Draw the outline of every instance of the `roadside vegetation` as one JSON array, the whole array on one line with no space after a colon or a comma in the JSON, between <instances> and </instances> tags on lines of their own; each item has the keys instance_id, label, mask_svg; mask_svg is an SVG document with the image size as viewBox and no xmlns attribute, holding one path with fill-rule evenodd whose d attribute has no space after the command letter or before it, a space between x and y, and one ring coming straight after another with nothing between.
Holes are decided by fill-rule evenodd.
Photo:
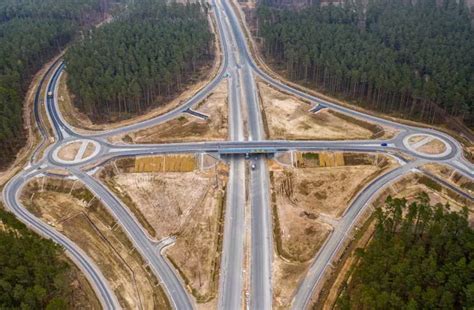
<instances>
[{"instance_id":1,"label":"roadside vegetation","mask_svg":"<svg viewBox=\"0 0 474 310\"><path fill-rule=\"evenodd\" d=\"M124 119L162 104L185 87L187 82L212 60L214 47L213 40L207 17L208 6L198 3L179 4L174 2L168 4L164 1L144 0L137 1L128 9L110 23L92 31L89 35L70 49L65 56L68 75L68 87L74 95L74 104L94 121L102 122L111 120Z\"/></svg>"},{"instance_id":2,"label":"roadside vegetation","mask_svg":"<svg viewBox=\"0 0 474 310\"><path fill-rule=\"evenodd\" d=\"M431 205L428 196L422 192L413 203L407 203L407 199L401 199L388 197L384 207L377 207L375 213L376 220L375 233L367 248L357 250L357 254L360 259L342 293L338 302L338 309L379 309L392 308L415 309L423 308L458 309L469 309L474 307L474 267L473 263L474 243L474 231L469 225L467 207L460 211L451 211L448 205L437 204Z\"/></svg>"},{"instance_id":3,"label":"roadside vegetation","mask_svg":"<svg viewBox=\"0 0 474 310\"><path fill-rule=\"evenodd\" d=\"M273 235L275 254L272 262L273 270L272 278L273 284L273 305L275 309L289 309L295 289L308 269L312 260L345 211L350 205L352 200L362 188L372 180L397 166L395 160L382 154L374 154L327 152L308 152L302 153L298 152L289 157L289 154L280 156L274 161L270 161L270 178L272 186L271 195L273 222Z\"/></svg>"},{"instance_id":4,"label":"roadside vegetation","mask_svg":"<svg viewBox=\"0 0 474 310\"><path fill-rule=\"evenodd\" d=\"M139 253L135 248L125 232L106 208L87 188L80 184L59 178L43 178L30 181L21 195L22 204L37 217L50 225L59 232L63 234L84 251L100 270L114 292L122 308L127 309L169 309L170 307L166 294L159 282Z\"/></svg>"},{"instance_id":5,"label":"roadside vegetation","mask_svg":"<svg viewBox=\"0 0 474 310\"><path fill-rule=\"evenodd\" d=\"M124 202L150 236L156 240L162 240L168 237L175 237L176 242L166 250L165 254L181 277L200 308L205 309L216 309L223 227L228 168L225 164L209 156L200 159L194 155L181 154L177 155L156 156L132 158L123 158L109 163L99 174L100 179Z\"/></svg>"},{"instance_id":6,"label":"roadside vegetation","mask_svg":"<svg viewBox=\"0 0 474 310\"><path fill-rule=\"evenodd\" d=\"M31 231L22 223L17 220L14 215L0 208L0 308L5 309L59 309L81 307L92 307L99 304L93 292L86 281L86 289L92 296L85 295L81 296L77 272L65 258L61 247L49 240L40 237Z\"/></svg>"},{"instance_id":7,"label":"roadside vegetation","mask_svg":"<svg viewBox=\"0 0 474 310\"><path fill-rule=\"evenodd\" d=\"M331 5L322 7L314 6L298 11L293 11L260 5L257 11L259 28L257 33L263 40L262 52L289 78L332 94L352 100L364 107L385 113L390 113L430 123L447 123L450 116L456 117L472 128L474 124L474 80L472 75L474 42L474 33L472 29L468 11L463 2L422 0L413 3L399 0L380 0L371 2L365 7L346 3L340 7Z\"/></svg>"},{"instance_id":8,"label":"roadside vegetation","mask_svg":"<svg viewBox=\"0 0 474 310\"><path fill-rule=\"evenodd\" d=\"M27 1L23 0L1 0L0 5L0 146L2 153L0 160L0 168L4 167L12 161L16 153L25 144L26 136L23 128L22 109L22 104L32 77L36 71L62 49L73 37L77 30L98 20L106 8L109 1L89 0L66 1L44 0Z\"/></svg>"}]
</instances>

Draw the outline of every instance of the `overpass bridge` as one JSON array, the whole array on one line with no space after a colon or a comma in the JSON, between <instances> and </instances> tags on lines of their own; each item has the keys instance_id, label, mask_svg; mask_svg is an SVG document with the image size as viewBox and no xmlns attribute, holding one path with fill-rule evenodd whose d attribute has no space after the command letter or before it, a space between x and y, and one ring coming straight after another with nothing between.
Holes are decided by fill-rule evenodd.
<instances>
[{"instance_id":1,"label":"overpass bridge","mask_svg":"<svg viewBox=\"0 0 474 310\"><path fill-rule=\"evenodd\" d=\"M272 155L277 152L285 151L288 149L279 149L272 147L257 147L259 148L251 147L241 147L237 148L219 148L218 151L219 155L244 155L248 156L253 155Z\"/></svg>"}]
</instances>

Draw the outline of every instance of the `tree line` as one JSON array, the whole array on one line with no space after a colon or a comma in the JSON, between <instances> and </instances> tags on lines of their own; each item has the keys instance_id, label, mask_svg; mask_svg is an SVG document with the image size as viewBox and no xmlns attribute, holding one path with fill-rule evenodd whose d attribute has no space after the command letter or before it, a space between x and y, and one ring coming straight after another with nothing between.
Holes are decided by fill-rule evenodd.
<instances>
[{"instance_id":1,"label":"tree line","mask_svg":"<svg viewBox=\"0 0 474 310\"><path fill-rule=\"evenodd\" d=\"M263 54L272 59L291 79L309 84L316 88L352 100L365 107L386 113L392 113L431 123L445 122L447 117L457 117L470 127L474 127L474 33L472 29L468 11L462 1L448 0L422 0L412 3L402 0L369 1L367 7L347 2L342 6L312 6L298 12L273 8L263 4L258 7L258 34L263 40Z\"/></svg>"},{"instance_id":2,"label":"tree line","mask_svg":"<svg viewBox=\"0 0 474 310\"><path fill-rule=\"evenodd\" d=\"M63 249L51 241L44 239L33 233L22 223L17 220L14 215L3 210L0 205L0 308L5 309L64 309L70 307L69 303L71 291L70 282L70 266L59 256L63 254Z\"/></svg>"},{"instance_id":3,"label":"tree line","mask_svg":"<svg viewBox=\"0 0 474 310\"><path fill-rule=\"evenodd\" d=\"M12 161L16 153L25 143L25 133L23 128L22 109L23 100L32 77L36 71L63 48L73 37L75 32L83 25L101 13L101 6L98 0L66 0L62 1L50 0L0 0L0 146L2 150L0 158L0 169Z\"/></svg>"},{"instance_id":4,"label":"tree line","mask_svg":"<svg viewBox=\"0 0 474 310\"><path fill-rule=\"evenodd\" d=\"M430 205L428 196L422 193L415 202L408 204L405 199L387 199L385 208L378 207L375 212L377 222L374 235L367 248L358 250L359 263L353 267L351 278L345 287L338 301L338 308L343 309L472 309L474 305L474 231L469 225L467 208L459 212L450 211L448 205Z\"/></svg>"},{"instance_id":5,"label":"tree line","mask_svg":"<svg viewBox=\"0 0 474 310\"><path fill-rule=\"evenodd\" d=\"M90 32L88 36L69 49L65 57L69 89L74 94L76 106L96 121L104 121L116 118L125 118L165 102L166 98L175 94L213 58L213 36L210 30L207 17L208 6L199 2L182 4L153 0L144 0L136 2L114 19L111 23Z\"/></svg>"}]
</instances>

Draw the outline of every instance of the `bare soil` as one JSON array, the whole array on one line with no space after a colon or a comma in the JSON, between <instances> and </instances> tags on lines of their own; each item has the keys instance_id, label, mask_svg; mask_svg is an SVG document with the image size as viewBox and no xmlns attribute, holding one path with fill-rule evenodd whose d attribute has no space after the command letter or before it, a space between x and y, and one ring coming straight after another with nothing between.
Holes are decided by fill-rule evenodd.
<instances>
[{"instance_id":1,"label":"bare soil","mask_svg":"<svg viewBox=\"0 0 474 310\"><path fill-rule=\"evenodd\" d=\"M217 164L206 170L197 170L196 163L190 166L191 160L195 157L186 155L179 158L175 156L159 157L153 160L149 159L145 166L142 161L130 159L126 164L120 163L114 167L115 173L108 176L107 184L114 187L114 192L119 192L128 197L127 205L133 205L135 215L148 227L148 231L158 240L171 236L176 236L176 243L166 251L170 260L184 278L188 288L198 303L207 307L215 307L218 284L222 225L225 196L225 191L228 175L228 167L221 163ZM149 171L138 173L134 171Z\"/></svg>"},{"instance_id":2,"label":"bare soil","mask_svg":"<svg viewBox=\"0 0 474 310\"><path fill-rule=\"evenodd\" d=\"M444 180L466 192L470 194L474 194L474 182L470 179L454 170L446 165L438 164L425 164L422 168L436 176Z\"/></svg>"},{"instance_id":3,"label":"bare soil","mask_svg":"<svg viewBox=\"0 0 474 310\"><path fill-rule=\"evenodd\" d=\"M418 151L423 153L430 154L440 154L446 150L446 145L441 141L437 139L435 139L431 141L418 148Z\"/></svg>"},{"instance_id":4,"label":"bare soil","mask_svg":"<svg viewBox=\"0 0 474 310\"><path fill-rule=\"evenodd\" d=\"M96 200L90 192L77 183L51 178L41 178L30 182L22 195L22 201L29 210L69 238L77 245L82 248L101 270L115 292L123 308L132 309L170 308L165 294L156 278L149 272L140 256L134 249L128 238L102 204Z\"/></svg>"},{"instance_id":5,"label":"bare soil","mask_svg":"<svg viewBox=\"0 0 474 310\"><path fill-rule=\"evenodd\" d=\"M88 144L85 151L83 155L83 158L87 158L92 155L95 150L96 147L95 146L93 143L88 143Z\"/></svg>"},{"instance_id":6,"label":"bare soil","mask_svg":"<svg viewBox=\"0 0 474 310\"><path fill-rule=\"evenodd\" d=\"M397 182L381 194L374 203L374 205L382 205L388 195L390 195L395 198L406 198L409 202L414 201L419 193L426 192L430 199L431 204L434 205L438 203L450 205L451 210L461 210L464 206L467 207L470 212L469 217L470 222L474 224L474 202L463 197L459 196L450 190L433 181L429 178L420 173L416 174L411 174Z\"/></svg>"},{"instance_id":7,"label":"bare soil","mask_svg":"<svg viewBox=\"0 0 474 310\"><path fill-rule=\"evenodd\" d=\"M184 113L179 117L153 127L119 136L110 138L112 142L121 141L128 143L159 143L187 141L222 140L226 139L228 135L228 119L227 96L227 81L223 81L219 85L206 99L195 107L196 112L197 111L210 117L206 120Z\"/></svg>"},{"instance_id":8,"label":"bare soil","mask_svg":"<svg viewBox=\"0 0 474 310\"><path fill-rule=\"evenodd\" d=\"M322 110L317 113L309 112L312 107L309 103L303 101L293 96L285 94L260 81L258 85L261 95L265 126L269 137L273 139L281 139L304 140L310 139L327 140L342 140L365 139L379 138L388 136L392 136L394 132L377 125L373 124L327 109Z\"/></svg>"},{"instance_id":9,"label":"bare soil","mask_svg":"<svg viewBox=\"0 0 474 310\"><path fill-rule=\"evenodd\" d=\"M60 149L58 153L58 157L63 160L71 161L74 160L82 144L82 142L76 142L68 144Z\"/></svg>"},{"instance_id":10,"label":"bare soil","mask_svg":"<svg viewBox=\"0 0 474 310\"><path fill-rule=\"evenodd\" d=\"M273 264L274 300L277 309L285 309L289 307L296 287L314 257L337 222L355 195L371 180L382 173L396 166L395 160L380 154L336 153L296 153L286 158L285 166L273 161L269 164L272 184L273 229L274 227L275 256Z\"/></svg>"}]
</instances>

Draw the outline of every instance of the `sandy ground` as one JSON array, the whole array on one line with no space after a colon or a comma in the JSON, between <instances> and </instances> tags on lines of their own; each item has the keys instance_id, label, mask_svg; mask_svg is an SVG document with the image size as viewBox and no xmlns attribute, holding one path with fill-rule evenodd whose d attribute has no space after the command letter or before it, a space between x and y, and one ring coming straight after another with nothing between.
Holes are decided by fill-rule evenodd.
<instances>
[{"instance_id":1,"label":"sandy ground","mask_svg":"<svg viewBox=\"0 0 474 310\"><path fill-rule=\"evenodd\" d=\"M31 182L22 196L22 200L29 210L64 234L85 251L99 267L113 288L122 306L127 309L134 309L169 308L167 300L156 278L145 269L143 260L133 248L125 233L117 226L116 222L101 204L86 190L81 185L56 179L38 179Z\"/></svg>"},{"instance_id":2,"label":"sandy ground","mask_svg":"<svg viewBox=\"0 0 474 310\"><path fill-rule=\"evenodd\" d=\"M283 154L277 158L278 162L283 162L283 165L274 161L269 161L270 173L272 184L272 205L273 205L275 253L273 262L274 304L277 309L287 309L290 304L294 291L315 255L340 217L349 205L354 196L372 179L396 165L394 160L380 154L330 153L323 152L321 153L307 153Z\"/></svg>"},{"instance_id":3,"label":"sandy ground","mask_svg":"<svg viewBox=\"0 0 474 310\"><path fill-rule=\"evenodd\" d=\"M223 80L218 86L212 94L193 109L210 117L206 120L184 113L177 118L156 126L124 135L117 136L110 139L112 142L123 141L129 143L157 143L170 142L193 141L216 140L223 140L227 138L228 120L227 93L227 81Z\"/></svg>"},{"instance_id":4,"label":"sandy ground","mask_svg":"<svg viewBox=\"0 0 474 310\"><path fill-rule=\"evenodd\" d=\"M277 193L281 198L280 203L297 208L300 208L313 213L317 216L321 213L336 218L342 215L346 208L349 201L360 187L359 185L368 181L379 169L373 166L359 166L345 167L315 168L296 169L291 171L278 172L274 174Z\"/></svg>"},{"instance_id":5,"label":"sandy ground","mask_svg":"<svg viewBox=\"0 0 474 310\"><path fill-rule=\"evenodd\" d=\"M444 143L437 139L435 139L431 141L418 148L418 151L423 153L430 154L440 154L446 150L446 146Z\"/></svg>"},{"instance_id":6,"label":"sandy ground","mask_svg":"<svg viewBox=\"0 0 474 310\"><path fill-rule=\"evenodd\" d=\"M157 240L170 236L176 236L176 243L166 251L170 260L184 278L188 288L200 306L206 308L215 307L218 285L221 233L223 221L222 216L225 198L225 190L228 174L228 168L223 164L219 164L207 170L195 170L187 172L149 172L135 173L136 169L140 169L144 165L136 162L128 164L130 168L125 169L119 165L119 170L108 184L114 186L116 191L124 193L130 200L143 218L151 227ZM150 165L161 171L164 167L160 165ZM187 164L180 167L187 171ZM172 165L176 168L181 165ZM173 169L170 165L167 169Z\"/></svg>"},{"instance_id":7,"label":"sandy ground","mask_svg":"<svg viewBox=\"0 0 474 310\"><path fill-rule=\"evenodd\" d=\"M447 166L439 164L427 164L422 167L429 172L442 179L463 190L472 195L474 194L474 182L465 176L459 173Z\"/></svg>"},{"instance_id":8,"label":"sandy ground","mask_svg":"<svg viewBox=\"0 0 474 310\"><path fill-rule=\"evenodd\" d=\"M75 142L73 143L67 144L66 146L61 148L58 153L58 157L63 160L71 161L75 159L75 157L79 150L82 144L82 142Z\"/></svg>"},{"instance_id":9,"label":"sandy ground","mask_svg":"<svg viewBox=\"0 0 474 310\"><path fill-rule=\"evenodd\" d=\"M297 98L283 93L274 89L259 81L258 85L260 92L264 115L266 129L270 138L277 139L285 139L302 140L306 139L335 140L370 139L383 136L388 134L393 135L394 131L389 132L385 132L383 127L372 124L326 109L322 110L315 114L309 111L313 106Z\"/></svg>"},{"instance_id":10,"label":"sandy ground","mask_svg":"<svg viewBox=\"0 0 474 310\"><path fill-rule=\"evenodd\" d=\"M417 135L410 137L408 140L408 142L410 145L418 142L424 139L427 136L421 135Z\"/></svg>"}]
</instances>

